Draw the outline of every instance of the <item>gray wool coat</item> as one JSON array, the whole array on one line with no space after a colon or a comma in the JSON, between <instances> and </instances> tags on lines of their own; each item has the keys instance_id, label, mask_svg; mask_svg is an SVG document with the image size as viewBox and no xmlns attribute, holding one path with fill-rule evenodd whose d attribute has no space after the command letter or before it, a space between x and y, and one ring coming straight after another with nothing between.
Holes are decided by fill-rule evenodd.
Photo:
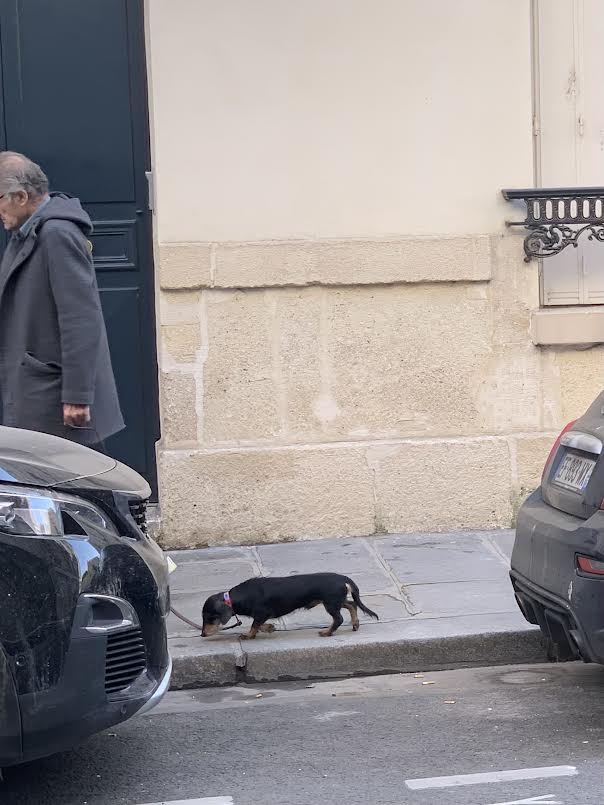
<instances>
[{"instance_id":1,"label":"gray wool coat","mask_svg":"<svg viewBox=\"0 0 604 805\"><path fill-rule=\"evenodd\" d=\"M88 238L92 231L91 221L77 199L61 194L52 194L49 202L19 231L13 234L0 265L0 421L2 425L44 432L86 444L100 442L124 427L110 357L105 327ZM92 420L88 428L73 428L63 425L63 403L91 406Z\"/></svg>"}]
</instances>

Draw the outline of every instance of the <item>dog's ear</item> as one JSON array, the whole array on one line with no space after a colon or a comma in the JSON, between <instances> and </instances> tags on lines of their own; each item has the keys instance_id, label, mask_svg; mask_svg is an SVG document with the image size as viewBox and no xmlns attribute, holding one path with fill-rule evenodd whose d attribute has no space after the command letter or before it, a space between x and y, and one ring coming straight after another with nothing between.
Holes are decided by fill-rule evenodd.
<instances>
[{"instance_id":1,"label":"dog's ear","mask_svg":"<svg viewBox=\"0 0 604 805\"><path fill-rule=\"evenodd\" d=\"M233 616L233 610L226 603L222 603L222 604L219 608L219 612L220 618L222 625L226 625Z\"/></svg>"}]
</instances>

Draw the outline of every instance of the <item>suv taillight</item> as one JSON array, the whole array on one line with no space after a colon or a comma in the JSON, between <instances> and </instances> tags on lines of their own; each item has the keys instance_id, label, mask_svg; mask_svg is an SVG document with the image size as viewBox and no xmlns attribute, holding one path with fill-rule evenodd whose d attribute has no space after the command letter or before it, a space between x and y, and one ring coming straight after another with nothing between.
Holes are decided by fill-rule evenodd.
<instances>
[{"instance_id":1,"label":"suv taillight","mask_svg":"<svg viewBox=\"0 0 604 805\"><path fill-rule=\"evenodd\" d=\"M594 559L594 558L582 555L577 555L577 565L578 569L587 574L594 576L604 576L604 562Z\"/></svg>"},{"instance_id":2,"label":"suv taillight","mask_svg":"<svg viewBox=\"0 0 604 805\"><path fill-rule=\"evenodd\" d=\"M557 451L561 441L563 435L568 431L572 429L575 424L577 420L573 420L566 425L557 438L551 450L545 463L542 475L541 483L543 484L552 461Z\"/></svg>"}]
</instances>

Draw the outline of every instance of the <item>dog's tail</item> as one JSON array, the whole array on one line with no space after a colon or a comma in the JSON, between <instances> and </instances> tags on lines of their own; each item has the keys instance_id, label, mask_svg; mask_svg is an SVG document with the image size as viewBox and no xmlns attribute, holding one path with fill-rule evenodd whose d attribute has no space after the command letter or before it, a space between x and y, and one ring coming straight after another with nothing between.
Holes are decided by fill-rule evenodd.
<instances>
[{"instance_id":1,"label":"dog's tail","mask_svg":"<svg viewBox=\"0 0 604 805\"><path fill-rule=\"evenodd\" d=\"M356 583L351 578L346 578L347 584L350 590L351 595L356 606L363 612L374 619L379 620L379 616L365 605L363 603L360 597L360 592Z\"/></svg>"}]
</instances>

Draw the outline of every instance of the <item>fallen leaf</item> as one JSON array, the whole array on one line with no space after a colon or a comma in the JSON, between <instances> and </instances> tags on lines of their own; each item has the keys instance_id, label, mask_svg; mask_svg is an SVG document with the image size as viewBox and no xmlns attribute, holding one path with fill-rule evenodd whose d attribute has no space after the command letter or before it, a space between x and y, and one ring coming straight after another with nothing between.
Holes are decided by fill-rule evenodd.
<instances>
[{"instance_id":1,"label":"fallen leaf","mask_svg":"<svg viewBox=\"0 0 604 805\"><path fill-rule=\"evenodd\" d=\"M263 697L263 694L261 693L257 693L259 694L256 694L255 698L258 699Z\"/></svg>"},{"instance_id":2,"label":"fallen leaf","mask_svg":"<svg viewBox=\"0 0 604 805\"><path fill-rule=\"evenodd\" d=\"M432 685L436 684L435 681L425 681L421 683L423 684L421 685L425 686Z\"/></svg>"},{"instance_id":3,"label":"fallen leaf","mask_svg":"<svg viewBox=\"0 0 604 805\"><path fill-rule=\"evenodd\" d=\"M447 704L454 704L457 702L454 700L444 700L444 703Z\"/></svg>"},{"instance_id":4,"label":"fallen leaf","mask_svg":"<svg viewBox=\"0 0 604 805\"><path fill-rule=\"evenodd\" d=\"M419 679L424 677L424 675L419 673L414 675L414 678Z\"/></svg>"}]
</instances>

